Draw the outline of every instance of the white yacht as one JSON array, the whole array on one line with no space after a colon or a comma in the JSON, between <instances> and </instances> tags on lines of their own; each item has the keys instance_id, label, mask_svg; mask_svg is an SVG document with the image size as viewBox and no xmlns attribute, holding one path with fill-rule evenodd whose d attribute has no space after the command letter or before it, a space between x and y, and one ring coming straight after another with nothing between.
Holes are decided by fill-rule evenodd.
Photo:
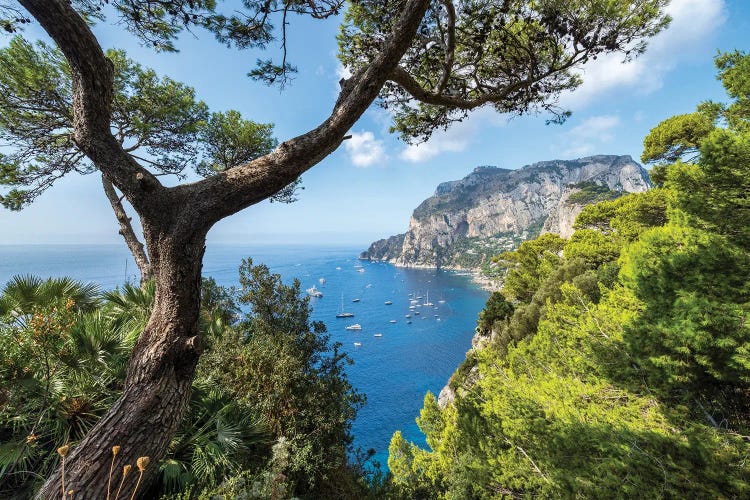
<instances>
[{"instance_id":1,"label":"white yacht","mask_svg":"<svg viewBox=\"0 0 750 500\"><path fill-rule=\"evenodd\" d=\"M345 326L346 330L362 330L362 326L359 324L354 324L346 327Z\"/></svg>"},{"instance_id":2,"label":"white yacht","mask_svg":"<svg viewBox=\"0 0 750 500\"><path fill-rule=\"evenodd\" d=\"M322 298L324 293L320 292L314 285L310 288L306 289L306 293L310 296L318 298Z\"/></svg>"},{"instance_id":3,"label":"white yacht","mask_svg":"<svg viewBox=\"0 0 750 500\"><path fill-rule=\"evenodd\" d=\"M345 312L344 309L344 302L343 293L342 291L341 302L341 308L340 313L336 314L336 318L347 318L354 317L354 314L350 312Z\"/></svg>"}]
</instances>

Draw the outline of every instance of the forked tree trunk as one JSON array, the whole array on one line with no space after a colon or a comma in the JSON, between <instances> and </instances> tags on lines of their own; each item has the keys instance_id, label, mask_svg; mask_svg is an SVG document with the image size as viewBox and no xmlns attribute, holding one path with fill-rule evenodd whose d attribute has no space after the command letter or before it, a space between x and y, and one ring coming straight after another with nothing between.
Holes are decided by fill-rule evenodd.
<instances>
[{"instance_id":1,"label":"forked tree trunk","mask_svg":"<svg viewBox=\"0 0 750 500\"><path fill-rule=\"evenodd\" d=\"M188 403L191 383L200 353L198 334L201 267L206 232L218 221L272 196L339 147L346 134L372 103L410 46L430 0L406 0L379 52L367 65L346 81L329 117L308 132L280 144L274 152L195 183L166 188L150 173L125 152L111 133L111 106L113 98L113 69L88 25L69 0L19 0L58 45L70 66L73 85L73 121L76 144L125 196L141 217L156 288L155 304L151 317L133 352L123 395L67 458L65 468L66 488L76 491L75 498L104 499L106 495L113 446L121 446L116 465L115 483L124 464L135 465L138 456L150 456L151 463L142 482L147 484L185 412ZM62 495L61 474L60 470L48 478L37 498L58 498ZM133 470L119 498L130 498L139 472Z\"/></svg>"},{"instance_id":2,"label":"forked tree trunk","mask_svg":"<svg viewBox=\"0 0 750 500\"><path fill-rule=\"evenodd\" d=\"M121 446L112 475L112 498L122 475L123 466L130 464L132 468L123 485L119 499L130 499L139 475L136 460L144 455L150 457L150 463L141 480L139 492L143 492L151 481L158 465L189 404L191 384L201 349L198 334L201 271L206 232L177 238L172 233L147 239L154 270L156 293L152 314L133 351L123 394L80 443L72 449L65 462L65 489L74 491L75 499L106 499L113 446ZM59 469L43 486L36 496L40 499L62 498L61 475Z\"/></svg>"}]
</instances>

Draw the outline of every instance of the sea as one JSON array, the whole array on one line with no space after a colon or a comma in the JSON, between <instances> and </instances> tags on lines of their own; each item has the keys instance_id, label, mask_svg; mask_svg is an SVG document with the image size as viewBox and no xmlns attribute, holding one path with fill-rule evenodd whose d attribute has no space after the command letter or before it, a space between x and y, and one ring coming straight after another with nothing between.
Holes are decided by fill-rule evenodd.
<instances>
[{"instance_id":1,"label":"sea","mask_svg":"<svg viewBox=\"0 0 750 500\"><path fill-rule=\"evenodd\" d=\"M349 380L357 390L367 396L367 403L359 412L353 426L354 446L363 450L375 449L374 459L387 471L388 446L394 431L401 430L407 440L426 446L425 439L415 423L427 391L438 394L470 348L477 317L489 295L474 284L468 275L451 271L399 268L389 264L357 260L361 248L321 246L253 246L208 244L204 260L204 276L210 276L223 286L238 286L238 270L241 260L250 257L255 264L264 264L288 282L299 278L303 291L314 286L324 295L320 298L312 298L313 318L326 324L332 340L343 344L343 348L355 362L346 369ZM0 245L0 287L4 286L14 274L32 274L42 277L70 276L79 280L95 282L103 289L112 289L127 281L138 283L137 269L125 245ZM354 314L353 318L335 318L343 310ZM352 324L359 324L362 330L346 330Z\"/></svg>"}]
</instances>

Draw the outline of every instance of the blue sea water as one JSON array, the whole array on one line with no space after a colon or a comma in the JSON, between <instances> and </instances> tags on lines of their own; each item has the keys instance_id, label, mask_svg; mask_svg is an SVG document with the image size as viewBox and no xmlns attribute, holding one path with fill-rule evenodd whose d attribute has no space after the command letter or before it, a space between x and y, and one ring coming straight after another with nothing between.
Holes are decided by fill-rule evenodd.
<instances>
[{"instance_id":1,"label":"blue sea water","mask_svg":"<svg viewBox=\"0 0 750 500\"><path fill-rule=\"evenodd\" d=\"M463 359L470 346L476 319L489 294L474 285L469 277L446 271L405 269L382 263L361 262L356 259L359 249L345 247L208 245L204 261L204 276L213 276L220 285L238 285L238 266L243 258L251 257L256 264L263 263L288 281L298 277L304 290L315 285L325 296L312 299L313 319L325 322L333 341L339 341L355 362L346 370L354 387L367 396L367 404L360 412L353 426L356 447L376 450L375 459L386 467L388 446L392 433L401 429L406 439L425 445L424 439L415 422L427 390L437 394ZM80 280L97 282L102 288L111 289L128 280L137 282L137 269L124 245L13 245L0 247L0 287L16 274L33 274L41 276L70 276ZM356 314L353 318L340 319L335 317L342 307L342 294L345 311ZM420 306L410 311L410 298L421 296ZM362 325L361 331L348 331L345 327L355 323ZM434 306L424 306L428 296Z\"/></svg>"}]
</instances>

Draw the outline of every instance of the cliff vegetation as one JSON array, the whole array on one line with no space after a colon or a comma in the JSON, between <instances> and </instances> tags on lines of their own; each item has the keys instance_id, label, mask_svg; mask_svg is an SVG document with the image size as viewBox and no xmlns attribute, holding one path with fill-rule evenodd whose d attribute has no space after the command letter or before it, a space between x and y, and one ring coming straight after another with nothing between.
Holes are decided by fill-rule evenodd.
<instances>
[{"instance_id":1,"label":"cliff vegetation","mask_svg":"<svg viewBox=\"0 0 750 500\"><path fill-rule=\"evenodd\" d=\"M391 440L389 463L396 498L742 498L750 496L750 397L750 170L749 86L750 56L733 52L717 57L720 78L732 100L730 104L703 103L693 117L669 119L654 128L646 141L644 160L658 164L657 188L584 207L568 240L546 233L494 258L508 270L503 290L492 295L479 319L476 346L452 378L440 401L428 392L417 423L426 436L427 448L407 442L398 431ZM610 194L596 186L580 186L579 196L595 200ZM697 122L711 126L696 130L683 125Z\"/></svg>"}]
</instances>

